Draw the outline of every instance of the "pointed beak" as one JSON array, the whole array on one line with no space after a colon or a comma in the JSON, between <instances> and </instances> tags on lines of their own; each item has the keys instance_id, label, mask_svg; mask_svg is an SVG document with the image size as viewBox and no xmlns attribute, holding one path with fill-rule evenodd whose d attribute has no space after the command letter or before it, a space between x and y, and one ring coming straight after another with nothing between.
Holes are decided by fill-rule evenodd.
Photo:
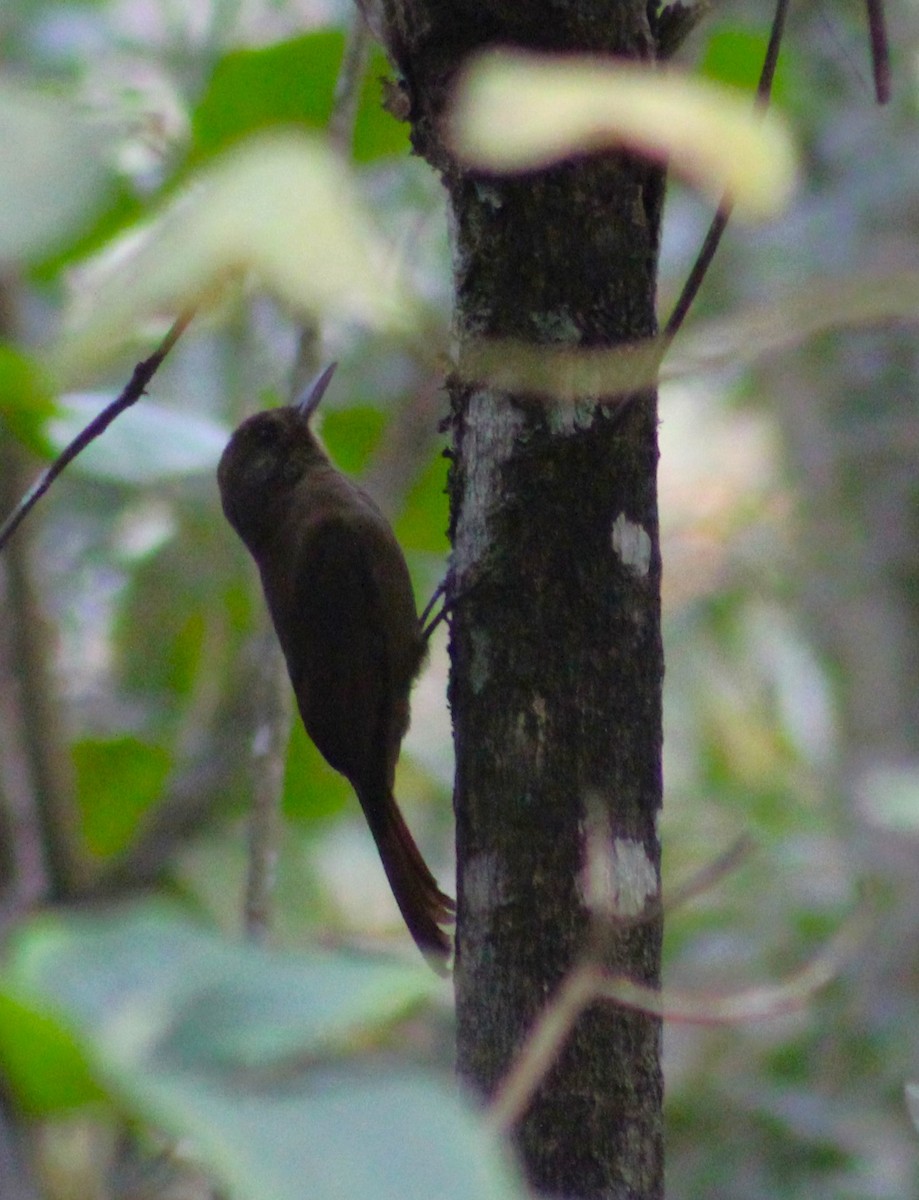
<instances>
[{"instance_id":1,"label":"pointed beak","mask_svg":"<svg viewBox=\"0 0 919 1200\"><path fill-rule=\"evenodd\" d=\"M304 391L300 399L293 406L308 420L312 417L322 398L337 367L337 362L331 362L322 372Z\"/></svg>"}]
</instances>

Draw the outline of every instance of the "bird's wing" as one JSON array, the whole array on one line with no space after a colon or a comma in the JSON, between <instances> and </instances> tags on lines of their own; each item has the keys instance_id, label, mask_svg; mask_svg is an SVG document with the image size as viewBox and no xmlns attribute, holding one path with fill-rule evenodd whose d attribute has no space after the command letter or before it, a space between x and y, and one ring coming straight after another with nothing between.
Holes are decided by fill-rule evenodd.
<instances>
[{"instance_id":1,"label":"bird's wing","mask_svg":"<svg viewBox=\"0 0 919 1200\"><path fill-rule=\"evenodd\" d=\"M285 653L304 725L324 757L357 786L389 785L386 757L380 748L387 744L392 704L392 656L386 631L387 611L373 570L373 545L360 525L348 520L330 519L316 526L301 542L292 567Z\"/></svg>"}]
</instances>

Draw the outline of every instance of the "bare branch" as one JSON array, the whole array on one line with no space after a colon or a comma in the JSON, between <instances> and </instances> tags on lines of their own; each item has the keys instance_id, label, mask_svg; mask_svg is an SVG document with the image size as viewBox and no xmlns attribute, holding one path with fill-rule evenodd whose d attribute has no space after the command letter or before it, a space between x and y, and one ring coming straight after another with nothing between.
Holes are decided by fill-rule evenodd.
<instances>
[{"instance_id":1,"label":"bare branch","mask_svg":"<svg viewBox=\"0 0 919 1200\"><path fill-rule=\"evenodd\" d=\"M260 676L257 684L262 700L257 706L258 723L253 736L251 765L253 778L253 801L249 824L249 842L244 913L246 934L254 942L264 942L270 932L279 853L281 802L287 747L290 733L292 705L289 680L276 638L267 625L261 635Z\"/></svg>"},{"instance_id":2,"label":"bare branch","mask_svg":"<svg viewBox=\"0 0 919 1200\"><path fill-rule=\"evenodd\" d=\"M656 990L622 975L611 974L589 956L568 973L558 991L533 1026L512 1067L498 1089L488 1112L492 1122L500 1131L508 1131L525 1112L543 1079L553 1066L580 1016L595 1002L605 1000L626 1008L664 1019L703 1025L729 1025L770 1018L801 1010L817 992L836 977L866 935L871 919L866 909L856 913L813 959L779 983L760 985L725 994L692 993L676 989Z\"/></svg>"},{"instance_id":3,"label":"bare branch","mask_svg":"<svg viewBox=\"0 0 919 1200\"><path fill-rule=\"evenodd\" d=\"M673 339L683 323L695 299L712 262L730 218L733 205L727 194L720 203L699 253L664 329L663 337L666 343ZM769 105L790 0L777 0L770 36L759 81L757 86L756 101L758 109L765 110Z\"/></svg>"},{"instance_id":4,"label":"bare branch","mask_svg":"<svg viewBox=\"0 0 919 1200\"><path fill-rule=\"evenodd\" d=\"M886 104L891 96L891 74L888 39L883 0L866 0L870 44L876 99L879 104Z\"/></svg>"},{"instance_id":5,"label":"bare branch","mask_svg":"<svg viewBox=\"0 0 919 1200\"><path fill-rule=\"evenodd\" d=\"M140 398L161 364L194 316L192 309L178 317L154 353L136 366L129 382L117 398L90 422L53 462L28 491L0 528L0 551L4 547L23 520L60 474L84 449L100 436L116 417Z\"/></svg>"}]
</instances>

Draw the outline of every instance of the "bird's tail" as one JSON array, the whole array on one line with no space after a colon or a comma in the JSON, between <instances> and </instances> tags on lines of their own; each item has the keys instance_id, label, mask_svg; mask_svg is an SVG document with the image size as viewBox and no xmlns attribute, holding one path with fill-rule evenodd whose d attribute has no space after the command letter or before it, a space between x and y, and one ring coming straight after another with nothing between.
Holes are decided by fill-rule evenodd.
<instances>
[{"instance_id":1,"label":"bird's tail","mask_svg":"<svg viewBox=\"0 0 919 1200\"><path fill-rule=\"evenodd\" d=\"M383 802L376 794L371 798L358 793L377 845L385 872L398 906L413 938L427 960L439 973L443 973L452 947L452 939L442 926L453 923L455 911L454 901L440 890L404 820L391 791L387 790Z\"/></svg>"}]
</instances>

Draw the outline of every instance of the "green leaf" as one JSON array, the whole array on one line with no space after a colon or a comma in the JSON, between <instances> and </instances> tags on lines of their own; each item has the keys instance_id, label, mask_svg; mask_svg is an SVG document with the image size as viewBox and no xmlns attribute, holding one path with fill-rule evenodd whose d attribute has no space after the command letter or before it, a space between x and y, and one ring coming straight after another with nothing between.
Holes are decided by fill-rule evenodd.
<instances>
[{"instance_id":1,"label":"green leaf","mask_svg":"<svg viewBox=\"0 0 919 1200\"><path fill-rule=\"evenodd\" d=\"M387 415L378 408L368 406L352 407L346 409L330 410L323 415L321 427L322 439L338 468L349 475L359 474L363 470L379 443L387 422Z\"/></svg>"},{"instance_id":2,"label":"green leaf","mask_svg":"<svg viewBox=\"0 0 919 1200\"><path fill-rule=\"evenodd\" d=\"M9 988L9 979L0 977L0 1072L20 1110L31 1116L38 1117L99 1101L104 1095L75 1037L57 1017L18 997Z\"/></svg>"},{"instance_id":3,"label":"green leaf","mask_svg":"<svg viewBox=\"0 0 919 1200\"><path fill-rule=\"evenodd\" d=\"M80 114L73 104L6 81L0 82L0 186L0 263L28 262L65 241L85 223L105 199L114 178L109 161L113 134Z\"/></svg>"},{"instance_id":4,"label":"green leaf","mask_svg":"<svg viewBox=\"0 0 919 1200\"><path fill-rule=\"evenodd\" d=\"M416 1073L390 1074L326 1070L312 1072L286 1088L248 1092L179 1073L144 1075L137 1092L137 1101L175 1133L190 1138L192 1147L239 1200L403 1200L407 1197L431 1197L440 1200L525 1200L527 1193L509 1158L475 1111L460 1099L455 1088Z\"/></svg>"},{"instance_id":5,"label":"green leaf","mask_svg":"<svg viewBox=\"0 0 919 1200\"><path fill-rule=\"evenodd\" d=\"M738 217L760 219L778 212L789 198L796 176L795 153L783 123L773 113L754 113L748 97L669 71L656 71L588 56L553 56L490 50L477 56L464 71L453 102L450 138L457 153L471 166L504 173L532 170L577 153L599 152L620 146L663 162L717 200L729 192Z\"/></svg>"},{"instance_id":6,"label":"green leaf","mask_svg":"<svg viewBox=\"0 0 919 1200\"><path fill-rule=\"evenodd\" d=\"M410 143L407 123L396 119L383 105L385 81L392 78L392 70L384 52L378 46L374 46L363 85L354 129L353 150L355 160L360 163L371 162L384 157L404 156L410 152Z\"/></svg>"},{"instance_id":7,"label":"green leaf","mask_svg":"<svg viewBox=\"0 0 919 1200\"><path fill-rule=\"evenodd\" d=\"M721 28L713 31L709 37L700 67L701 75L717 83L742 89L749 95L755 92L762 69L769 40L765 33L742 28ZM772 87L772 99L782 104L787 97L789 74L784 48L777 65Z\"/></svg>"},{"instance_id":8,"label":"green leaf","mask_svg":"<svg viewBox=\"0 0 919 1200\"><path fill-rule=\"evenodd\" d=\"M449 518L448 503L446 492L448 463L443 454L438 453L431 461L409 491L403 511L395 525L397 537L405 550L442 555L449 551L449 543L446 532Z\"/></svg>"},{"instance_id":9,"label":"green leaf","mask_svg":"<svg viewBox=\"0 0 919 1200\"><path fill-rule=\"evenodd\" d=\"M526 1192L503 1150L452 1085L419 1073L383 1071L356 1064L308 1070L295 1065L328 1052L370 1027L400 1015L441 986L427 969L330 954L286 956L244 945L232 945L164 907L134 907L107 916L45 917L29 923L13 940L9 974L17 984L64 1013L114 1095L131 1112L183 1140L188 1150L239 1200L398 1200L424 1194L443 1200L522 1200Z\"/></svg>"},{"instance_id":10,"label":"green leaf","mask_svg":"<svg viewBox=\"0 0 919 1200\"><path fill-rule=\"evenodd\" d=\"M192 147L189 162L194 165L253 133L285 124L324 130L329 121L344 48L344 37L340 30L315 31L297 38L265 47L234 50L220 60L203 95L192 115ZM381 77L390 73L384 53L375 46L363 84L354 130L354 158L361 163L408 152L409 146L407 127L383 108Z\"/></svg>"},{"instance_id":11,"label":"green leaf","mask_svg":"<svg viewBox=\"0 0 919 1200\"><path fill-rule=\"evenodd\" d=\"M194 163L225 149L250 134L281 124L304 125L319 129L326 128L332 109L334 90L344 46L344 36L339 30L321 30L287 41L264 47L231 51L217 63L208 85L192 115L192 147L190 162Z\"/></svg>"},{"instance_id":12,"label":"green leaf","mask_svg":"<svg viewBox=\"0 0 919 1200\"><path fill-rule=\"evenodd\" d=\"M89 477L138 486L213 471L229 437L229 431L220 423L194 413L160 405L145 399L123 412L74 462L73 469ZM88 393L67 395L48 428L50 439L57 453L69 444L110 401L111 397Z\"/></svg>"},{"instance_id":13,"label":"green leaf","mask_svg":"<svg viewBox=\"0 0 919 1200\"><path fill-rule=\"evenodd\" d=\"M219 934L191 922L166 905L136 905L106 916L38 919L17 936L9 970L20 986L64 1011L104 1061L118 1068L151 1054L189 1065L264 1066L343 1045L359 1030L393 1021L432 994L437 982L426 968L318 952L293 956L226 941Z\"/></svg>"},{"instance_id":14,"label":"green leaf","mask_svg":"<svg viewBox=\"0 0 919 1200\"><path fill-rule=\"evenodd\" d=\"M101 857L108 857L125 849L131 842L143 817L161 797L171 766L170 754L163 748L127 736L106 740L87 739L74 744L71 751L76 771L77 800L82 816L83 835L90 850Z\"/></svg>"},{"instance_id":15,"label":"green leaf","mask_svg":"<svg viewBox=\"0 0 919 1200\"><path fill-rule=\"evenodd\" d=\"M306 733L299 716L296 715L291 732L283 788L283 811L288 818L308 823L336 816L346 807L353 794L350 784L324 760Z\"/></svg>"},{"instance_id":16,"label":"green leaf","mask_svg":"<svg viewBox=\"0 0 919 1200\"><path fill-rule=\"evenodd\" d=\"M0 341L0 422L15 437L40 457L52 457L54 450L44 430L45 422L57 412L50 381L36 361L12 345Z\"/></svg>"}]
</instances>

